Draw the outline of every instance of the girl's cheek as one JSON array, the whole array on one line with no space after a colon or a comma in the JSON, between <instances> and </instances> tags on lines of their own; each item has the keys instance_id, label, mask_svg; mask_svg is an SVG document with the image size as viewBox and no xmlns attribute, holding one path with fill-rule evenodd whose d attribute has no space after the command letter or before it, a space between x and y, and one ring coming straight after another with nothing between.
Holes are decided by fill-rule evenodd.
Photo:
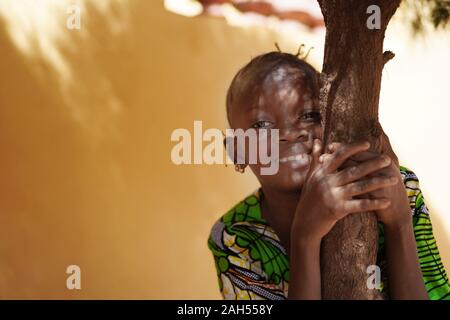
<instances>
[{"instance_id":1,"label":"girl's cheek","mask_svg":"<svg viewBox=\"0 0 450 320\"><path fill-rule=\"evenodd\" d=\"M266 159L272 157L276 157L279 155L273 155L272 152L272 144L275 143L279 143L278 135L273 132L273 131L269 129L270 130L259 130L257 134L257 138L258 143L257 146L257 153L258 165L265 164L267 164L268 159ZM261 156L265 158L261 160Z\"/></svg>"},{"instance_id":2,"label":"girl's cheek","mask_svg":"<svg viewBox=\"0 0 450 320\"><path fill-rule=\"evenodd\" d=\"M255 165L259 166L261 163L261 155L263 155L265 159L262 163L267 162L267 157L271 157L273 139L270 130L256 130L256 137L250 139L246 138L240 141L240 144L235 139L235 159L240 163L244 163L250 165Z\"/></svg>"}]
</instances>

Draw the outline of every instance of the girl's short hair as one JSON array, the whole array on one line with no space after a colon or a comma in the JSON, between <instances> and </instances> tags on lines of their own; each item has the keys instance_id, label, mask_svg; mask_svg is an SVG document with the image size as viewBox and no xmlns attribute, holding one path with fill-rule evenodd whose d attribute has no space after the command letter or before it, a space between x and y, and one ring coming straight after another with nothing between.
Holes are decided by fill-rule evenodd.
<instances>
[{"instance_id":1,"label":"girl's short hair","mask_svg":"<svg viewBox=\"0 0 450 320\"><path fill-rule=\"evenodd\" d=\"M228 89L226 99L226 108L228 121L230 124L230 107L245 96L250 98L254 104L259 97L263 81L270 75L275 72L281 67L285 68L289 76L293 81L306 87L306 90L309 90L312 97L319 97L319 74L312 65L296 55L278 51L266 53L253 58L250 62L240 69L234 77Z\"/></svg>"}]
</instances>

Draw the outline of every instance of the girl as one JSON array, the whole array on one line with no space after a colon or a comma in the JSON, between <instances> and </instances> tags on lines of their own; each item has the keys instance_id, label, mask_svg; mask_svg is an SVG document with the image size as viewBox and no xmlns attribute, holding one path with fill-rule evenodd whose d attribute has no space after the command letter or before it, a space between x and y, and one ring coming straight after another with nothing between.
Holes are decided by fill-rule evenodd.
<instances>
[{"instance_id":1,"label":"girl","mask_svg":"<svg viewBox=\"0 0 450 320\"><path fill-rule=\"evenodd\" d=\"M338 220L352 213L375 211L379 221L379 243L377 264L381 269L382 282L380 291L387 299L450 299L450 286L432 232L431 222L416 176L411 170L399 165L395 154L381 155L369 151L369 143L362 142L350 144L332 143L325 152L322 146L323 133L318 103L319 89L317 71L308 63L294 55L280 52L271 52L254 58L236 74L228 90L226 107L229 124L232 129L279 129L279 169L276 175L260 175L260 164L236 164L236 170L242 172L249 167L259 180L261 187L236 205L213 225L208 241L208 246L214 257L221 294L226 299L321 299L320 252L321 239L327 234Z\"/></svg>"}]
</instances>

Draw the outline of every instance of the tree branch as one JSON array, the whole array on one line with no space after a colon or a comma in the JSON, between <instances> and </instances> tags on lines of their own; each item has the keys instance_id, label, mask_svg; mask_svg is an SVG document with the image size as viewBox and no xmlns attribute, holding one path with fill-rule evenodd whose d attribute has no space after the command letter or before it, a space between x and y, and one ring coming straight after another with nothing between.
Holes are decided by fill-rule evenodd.
<instances>
[{"instance_id":1,"label":"tree branch","mask_svg":"<svg viewBox=\"0 0 450 320\"><path fill-rule=\"evenodd\" d=\"M383 65L384 65L389 61L395 57L395 54L391 51L385 51L383 54Z\"/></svg>"}]
</instances>

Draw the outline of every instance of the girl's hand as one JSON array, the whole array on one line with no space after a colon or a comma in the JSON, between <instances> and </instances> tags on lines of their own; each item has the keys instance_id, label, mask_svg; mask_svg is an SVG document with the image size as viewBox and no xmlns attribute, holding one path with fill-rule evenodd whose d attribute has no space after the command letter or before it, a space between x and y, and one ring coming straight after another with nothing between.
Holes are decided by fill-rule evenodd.
<instances>
[{"instance_id":1,"label":"girl's hand","mask_svg":"<svg viewBox=\"0 0 450 320\"><path fill-rule=\"evenodd\" d=\"M368 149L370 143L336 144L329 149L330 153L322 154L322 144L320 140L315 139L312 154L312 161L309 172L304 185L291 229L291 241L311 240L320 241L331 229L338 220L351 213L363 212L387 209L391 203L387 196L359 199L355 197L366 195L371 192L396 184L398 179L393 175L368 177L366 176L390 165L389 157L377 156L340 171L337 170L343 163L351 157Z\"/></svg>"},{"instance_id":2,"label":"girl's hand","mask_svg":"<svg viewBox=\"0 0 450 320\"><path fill-rule=\"evenodd\" d=\"M382 149L385 155L391 158L391 162L390 165L375 172L369 175L369 177L374 177L393 176L397 177L397 183L394 184L381 189L374 190L365 195L361 196L361 198L387 198L392 204L388 207L383 209L375 210L379 221L388 226L399 226L411 223L411 211L402 176L401 175L397 157L391 147L389 141L387 138L383 140L384 147ZM341 168L346 167L372 159L379 156L379 154L372 151L365 151L351 157Z\"/></svg>"}]
</instances>

